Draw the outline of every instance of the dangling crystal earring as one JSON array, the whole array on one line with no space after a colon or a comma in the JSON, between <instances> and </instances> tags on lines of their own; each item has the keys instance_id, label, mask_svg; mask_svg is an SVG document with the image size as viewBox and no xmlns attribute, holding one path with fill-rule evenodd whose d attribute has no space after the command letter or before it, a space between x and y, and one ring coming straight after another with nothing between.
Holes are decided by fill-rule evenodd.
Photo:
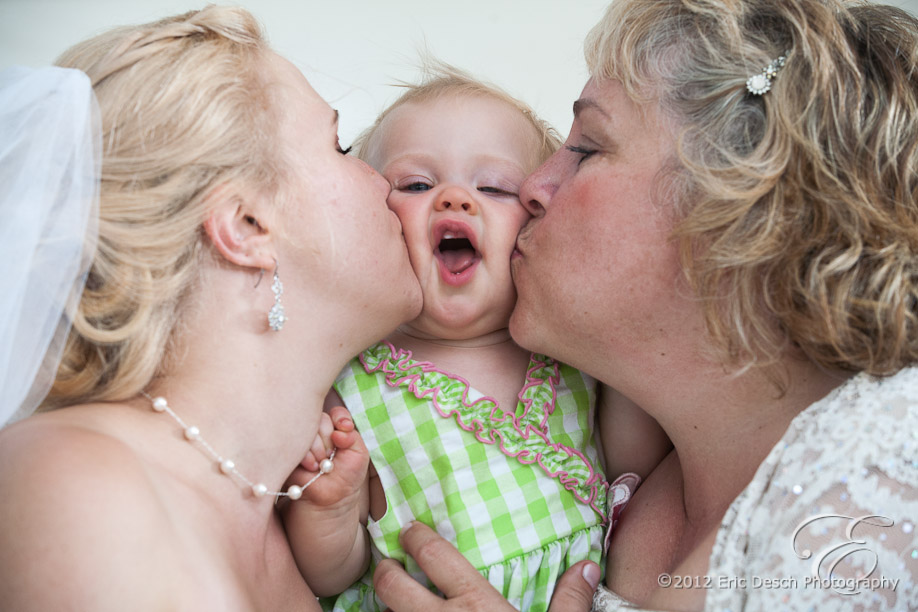
<instances>
[{"instance_id":1,"label":"dangling crystal earring","mask_svg":"<svg viewBox=\"0 0 918 612\"><path fill-rule=\"evenodd\" d=\"M287 320L283 306L281 302L281 296L283 293L283 286L279 278L277 262L275 258L275 267L273 275L273 280L271 288L274 295L274 303L268 314L268 320L270 328L276 332L281 330Z\"/></svg>"}]
</instances>

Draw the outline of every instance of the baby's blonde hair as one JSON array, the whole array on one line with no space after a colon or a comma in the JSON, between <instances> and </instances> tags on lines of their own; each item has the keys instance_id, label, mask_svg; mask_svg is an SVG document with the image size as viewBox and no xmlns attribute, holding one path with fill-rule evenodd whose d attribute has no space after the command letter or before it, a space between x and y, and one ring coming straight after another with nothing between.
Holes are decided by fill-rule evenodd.
<instances>
[{"instance_id":1,"label":"baby's blonde hair","mask_svg":"<svg viewBox=\"0 0 918 612\"><path fill-rule=\"evenodd\" d=\"M417 83L399 83L398 86L405 89L398 99L380 113L372 125L359 135L353 144L357 156L370 163L370 154L380 127L386 118L394 109L409 103L421 103L450 96L458 97L465 96L490 98L505 103L519 112L533 128L538 140L537 163L541 164L545 160L560 147L562 140L555 129L538 117L530 106L495 85L477 79L465 71L443 62L428 58L423 63L421 80Z\"/></svg>"},{"instance_id":2,"label":"baby's blonde hair","mask_svg":"<svg viewBox=\"0 0 918 612\"><path fill-rule=\"evenodd\" d=\"M44 407L100 400L117 400L133 396L146 386L163 362L183 299L196 279L205 243L201 227L206 215L206 197L217 185L244 185L267 195L277 192L285 166L275 152L277 114L270 108L262 77L267 47L257 21L243 8L210 7L148 24L115 29L77 45L60 56L59 65L81 69L89 75L102 112L103 144L99 244L56 379Z\"/></svg>"},{"instance_id":3,"label":"baby's blonde hair","mask_svg":"<svg viewBox=\"0 0 918 612\"><path fill-rule=\"evenodd\" d=\"M616 0L588 37L586 59L593 76L620 80L630 98L640 104L656 104L675 127L677 154L664 191L676 199L676 231L686 275L703 304L710 333L730 361L744 365L773 363L790 343L823 366L886 376L918 360L918 21L900 9L868 3L833 0ZM758 97L746 91L746 80L783 54L787 59L768 92Z\"/></svg>"}]
</instances>

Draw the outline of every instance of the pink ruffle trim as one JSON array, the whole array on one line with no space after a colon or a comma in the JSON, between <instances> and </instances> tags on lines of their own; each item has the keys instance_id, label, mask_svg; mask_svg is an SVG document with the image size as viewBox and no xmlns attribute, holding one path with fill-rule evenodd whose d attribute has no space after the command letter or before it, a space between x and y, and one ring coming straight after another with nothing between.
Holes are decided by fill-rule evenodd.
<instances>
[{"instance_id":1,"label":"pink ruffle trim","mask_svg":"<svg viewBox=\"0 0 918 612\"><path fill-rule=\"evenodd\" d=\"M555 409L556 393L555 385L560 381L559 364L550 358L533 354L526 375L526 383L518 396L524 408L522 414L516 415L502 411L495 399L485 396L473 401L467 397L471 386L467 380L443 371L430 362L413 361L411 351L396 349L390 342L381 342L361 354L359 359L367 373L383 372L387 385L393 388L404 386L419 399L427 398L443 418L454 418L459 427L470 432L482 443L496 445L505 454L525 464L537 463L548 476L555 478L581 502L587 504L606 522L606 496L609 485L580 451L551 441L547 429L547 419ZM450 407L440 405L442 396ZM457 382L462 392L457 394ZM445 392L443 387L454 387ZM550 392L543 390L547 384Z\"/></svg>"}]
</instances>

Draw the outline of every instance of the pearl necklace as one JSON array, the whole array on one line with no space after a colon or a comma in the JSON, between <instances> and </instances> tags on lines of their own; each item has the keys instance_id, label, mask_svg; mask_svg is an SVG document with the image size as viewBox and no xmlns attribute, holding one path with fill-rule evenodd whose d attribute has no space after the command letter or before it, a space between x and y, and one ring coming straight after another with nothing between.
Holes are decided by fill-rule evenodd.
<instances>
[{"instance_id":1,"label":"pearl necklace","mask_svg":"<svg viewBox=\"0 0 918 612\"><path fill-rule=\"evenodd\" d=\"M143 390L142 395L152 402L152 407L155 412L168 414L183 430L184 437L187 441L196 445L218 464L220 472L224 475L238 479L245 484L257 499L267 495L275 496L276 500L282 497L287 497L292 500L297 500L301 498L303 491L316 481L319 477L332 471L334 466L333 461L336 449L332 449L330 456L319 463L319 472L302 486L292 485L285 491L269 491L266 485L262 483L254 483L236 469L234 461L217 453L201 435L198 427L187 425L169 406L165 397L152 397Z\"/></svg>"}]
</instances>

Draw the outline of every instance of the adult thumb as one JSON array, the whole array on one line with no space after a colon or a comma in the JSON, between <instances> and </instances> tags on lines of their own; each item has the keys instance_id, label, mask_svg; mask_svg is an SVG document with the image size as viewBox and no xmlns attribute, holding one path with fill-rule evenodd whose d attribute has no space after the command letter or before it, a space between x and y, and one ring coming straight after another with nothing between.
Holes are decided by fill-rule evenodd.
<instances>
[{"instance_id":1,"label":"adult thumb","mask_svg":"<svg viewBox=\"0 0 918 612\"><path fill-rule=\"evenodd\" d=\"M548 612L588 612L592 609L593 596L600 580L600 570L598 565L590 561L584 561L574 565L565 572L557 583Z\"/></svg>"}]
</instances>

